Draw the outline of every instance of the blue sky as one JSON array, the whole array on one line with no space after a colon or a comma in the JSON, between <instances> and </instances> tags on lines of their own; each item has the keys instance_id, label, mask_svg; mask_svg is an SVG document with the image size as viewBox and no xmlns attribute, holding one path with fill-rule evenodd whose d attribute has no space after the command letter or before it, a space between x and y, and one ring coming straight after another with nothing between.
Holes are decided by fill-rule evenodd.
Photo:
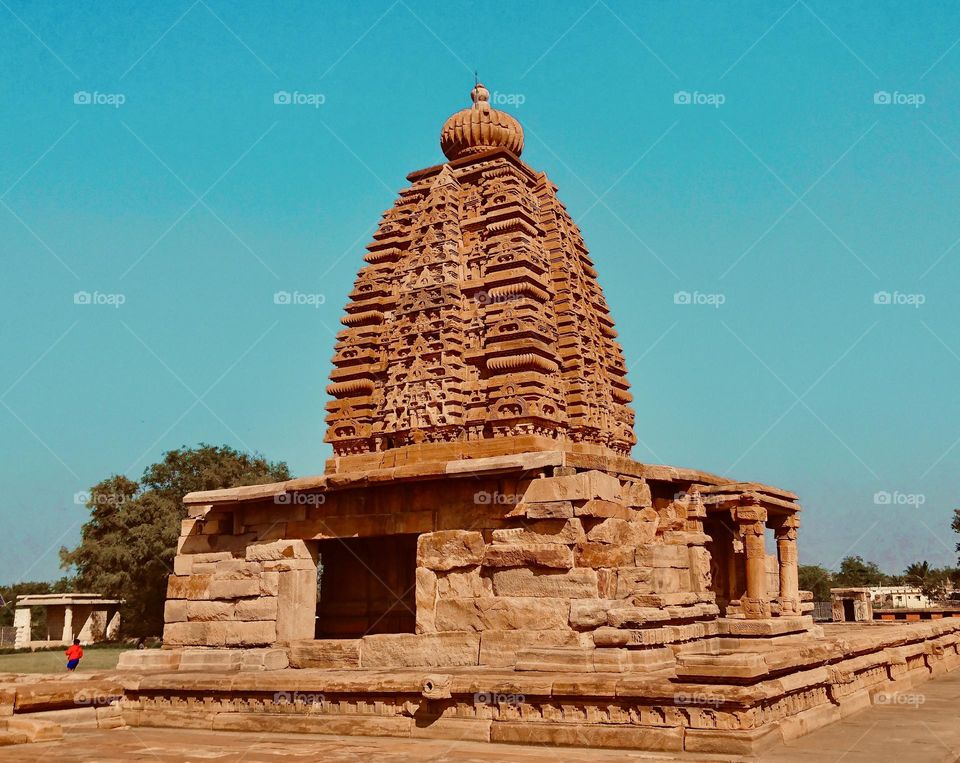
<instances>
[{"instance_id":1,"label":"blue sky","mask_svg":"<svg viewBox=\"0 0 960 763\"><path fill-rule=\"evenodd\" d=\"M115 471L136 478L166 450L203 441L257 450L301 475L320 472L329 449L322 443L326 377L341 310L374 226L412 170L439 163L438 131L448 114L467 105L473 70L526 129L525 161L548 173L585 235L620 332L635 397L639 460L690 466L793 489L804 505L800 561L835 566L845 554L860 554L893 572L918 559L955 563L950 518L957 501L960 330L956 291L960 278L959 6L935 3L786 1L750 3L484 2L255 3L214 0L153 3L0 3L0 308L3 326L0 395L4 535L0 582L57 577L59 545L76 543L85 512L73 496ZM322 296L311 305L274 305L277 290ZM276 104L277 91L301 94L303 103ZM75 293L88 291L94 304L75 304Z\"/></svg>"}]
</instances>

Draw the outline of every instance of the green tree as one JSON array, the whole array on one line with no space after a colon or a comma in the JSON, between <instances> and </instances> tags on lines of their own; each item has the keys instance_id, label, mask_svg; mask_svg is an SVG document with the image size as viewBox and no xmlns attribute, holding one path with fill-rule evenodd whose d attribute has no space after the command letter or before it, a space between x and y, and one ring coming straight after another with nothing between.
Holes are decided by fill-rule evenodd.
<instances>
[{"instance_id":1,"label":"green tree","mask_svg":"<svg viewBox=\"0 0 960 763\"><path fill-rule=\"evenodd\" d=\"M280 481L291 478L286 464L269 462L262 457L237 451L229 447L202 444L197 447L168 451L160 462L147 467L139 483L115 474L92 487L86 504L91 516L83 526L79 545L72 550L61 548L61 567L75 569L74 590L95 592L124 600L121 615L125 634L135 636L159 635L162 630L167 577L171 573L181 521L187 515L181 501L185 493Z\"/></svg>"},{"instance_id":2,"label":"green tree","mask_svg":"<svg viewBox=\"0 0 960 763\"><path fill-rule=\"evenodd\" d=\"M833 577L831 571L820 565L801 565L798 567L799 589L813 592L814 601L831 601L830 589L833 584Z\"/></svg>"},{"instance_id":3,"label":"green tree","mask_svg":"<svg viewBox=\"0 0 960 763\"><path fill-rule=\"evenodd\" d=\"M875 562L865 562L861 556L847 556L841 562L839 572L834 575L834 587L862 587L882 585L886 581L886 577Z\"/></svg>"}]
</instances>

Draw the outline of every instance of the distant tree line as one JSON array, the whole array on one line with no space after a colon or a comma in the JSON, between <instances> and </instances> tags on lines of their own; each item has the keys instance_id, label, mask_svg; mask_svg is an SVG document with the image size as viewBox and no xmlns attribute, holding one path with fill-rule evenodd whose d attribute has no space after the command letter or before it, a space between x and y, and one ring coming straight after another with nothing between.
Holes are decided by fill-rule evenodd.
<instances>
[{"instance_id":1,"label":"distant tree line","mask_svg":"<svg viewBox=\"0 0 960 763\"><path fill-rule=\"evenodd\" d=\"M815 601L830 601L830 588L886 586L913 586L932 600L943 600L951 591L960 590L960 567L933 568L927 561L913 562L899 575L885 574L876 563L866 561L860 556L847 556L841 561L839 571L835 572L820 565L799 565L799 583L802 590L812 591ZM953 522L954 529L960 532L960 513Z\"/></svg>"}]
</instances>

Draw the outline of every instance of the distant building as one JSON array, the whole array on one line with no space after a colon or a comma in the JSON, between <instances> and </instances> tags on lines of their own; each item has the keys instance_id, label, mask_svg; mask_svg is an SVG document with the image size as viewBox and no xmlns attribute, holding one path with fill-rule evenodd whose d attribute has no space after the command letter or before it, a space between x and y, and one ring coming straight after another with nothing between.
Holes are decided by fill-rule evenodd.
<instances>
[{"instance_id":1,"label":"distant building","mask_svg":"<svg viewBox=\"0 0 960 763\"><path fill-rule=\"evenodd\" d=\"M29 648L33 646L52 646L69 644L77 637L85 644L114 639L119 634L120 619L119 608L123 600L105 599L100 594L86 593L63 593L57 594L18 595L14 617L14 626L16 630L15 647L20 648ZM46 608L46 634L37 641L32 638L31 607L40 606Z\"/></svg>"}]
</instances>

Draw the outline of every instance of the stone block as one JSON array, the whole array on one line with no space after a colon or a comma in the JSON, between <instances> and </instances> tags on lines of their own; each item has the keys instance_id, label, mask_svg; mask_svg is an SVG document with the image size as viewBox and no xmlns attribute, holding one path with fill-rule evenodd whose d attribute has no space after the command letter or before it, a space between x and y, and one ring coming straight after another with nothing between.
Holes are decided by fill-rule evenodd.
<instances>
[{"instance_id":1,"label":"stone block","mask_svg":"<svg viewBox=\"0 0 960 763\"><path fill-rule=\"evenodd\" d=\"M246 549L246 561L278 561L296 559L301 559L313 561L313 555L303 540L280 540L279 541L257 542L249 544Z\"/></svg>"},{"instance_id":2,"label":"stone block","mask_svg":"<svg viewBox=\"0 0 960 763\"><path fill-rule=\"evenodd\" d=\"M342 735L409 737L414 719L407 717L397 717L352 715L271 713L217 713L212 720L211 729L220 731L274 733L285 734L300 733Z\"/></svg>"},{"instance_id":3,"label":"stone block","mask_svg":"<svg viewBox=\"0 0 960 763\"><path fill-rule=\"evenodd\" d=\"M256 648L242 651L241 671L263 671L282 670L289 667L289 659L287 649Z\"/></svg>"},{"instance_id":4,"label":"stone block","mask_svg":"<svg viewBox=\"0 0 960 763\"><path fill-rule=\"evenodd\" d=\"M492 720L488 719L458 718L450 717L416 717L409 733L412 738L437 739L446 739L459 741L489 742Z\"/></svg>"},{"instance_id":5,"label":"stone block","mask_svg":"<svg viewBox=\"0 0 960 763\"><path fill-rule=\"evenodd\" d=\"M221 621L233 619L236 605L232 602L228 601L186 601L186 619L191 622Z\"/></svg>"},{"instance_id":6,"label":"stone block","mask_svg":"<svg viewBox=\"0 0 960 763\"><path fill-rule=\"evenodd\" d=\"M572 501L548 501L535 503L520 503L505 516L510 517L524 517L532 519L560 519L573 518L574 512Z\"/></svg>"},{"instance_id":7,"label":"stone block","mask_svg":"<svg viewBox=\"0 0 960 763\"><path fill-rule=\"evenodd\" d=\"M235 599L245 597L260 596L260 584L258 578L249 577L241 579L220 579L214 578L209 584L209 599Z\"/></svg>"},{"instance_id":8,"label":"stone block","mask_svg":"<svg viewBox=\"0 0 960 763\"><path fill-rule=\"evenodd\" d=\"M279 577L280 573L276 571L270 571L261 573L259 581L261 596L277 596L279 593Z\"/></svg>"},{"instance_id":9,"label":"stone block","mask_svg":"<svg viewBox=\"0 0 960 763\"><path fill-rule=\"evenodd\" d=\"M242 660L242 651L210 648L188 648L183 650L179 666L179 671L230 671L239 670Z\"/></svg>"},{"instance_id":10,"label":"stone block","mask_svg":"<svg viewBox=\"0 0 960 763\"><path fill-rule=\"evenodd\" d=\"M240 579L259 576L262 571L262 565L258 562L247 561L242 559L232 559L219 562L216 565L214 577L217 579Z\"/></svg>"},{"instance_id":11,"label":"stone block","mask_svg":"<svg viewBox=\"0 0 960 763\"><path fill-rule=\"evenodd\" d=\"M622 567L617 570L617 580L615 598L622 599L627 598L635 594L654 593L657 589L652 586L653 572L650 568L636 567Z\"/></svg>"},{"instance_id":12,"label":"stone block","mask_svg":"<svg viewBox=\"0 0 960 763\"><path fill-rule=\"evenodd\" d=\"M269 621L241 622L237 621L209 623L211 637L213 641L218 641L222 633L222 642L227 646L261 646L274 644L277 640L277 625L275 621Z\"/></svg>"},{"instance_id":13,"label":"stone block","mask_svg":"<svg viewBox=\"0 0 960 763\"><path fill-rule=\"evenodd\" d=\"M654 538L657 526L655 522L645 522L628 520L613 517L604 519L591 528L587 533L586 537L590 542L612 544L620 546L637 546L648 543Z\"/></svg>"},{"instance_id":14,"label":"stone block","mask_svg":"<svg viewBox=\"0 0 960 763\"><path fill-rule=\"evenodd\" d=\"M441 631L455 630L471 631L523 629L528 630L568 630L569 600L520 597L485 597L464 599L442 599L437 602L436 627Z\"/></svg>"},{"instance_id":15,"label":"stone block","mask_svg":"<svg viewBox=\"0 0 960 763\"><path fill-rule=\"evenodd\" d=\"M238 601L236 605L235 619L245 621L276 620L278 615L278 598L261 596L257 598Z\"/></svg>"},{"instance_id":16,"label":"stone block","mask_svg":"<svg viewBox=\"0 0 960 763\"><path fill-rule=\"evenodd\" d=\"M165 625L163 635L163 642L165 646L184 646L207 645L207 622L184 622L182 623L169 623Z\"/></svg>"},{"instance_id":17,"label":"stone block","mask_svg":"<svg viewBox=\"0 0 960 763\"><path fill-rule=\"evenodd\" d=\"M174 557L173 564L173 569L174 575L181 576L187 576L192 574L196 555L179 554Z\"/></svg>"},{"instance_id":18,"label":"stone block","mask_svg":"<svg viewBox=\"0 0 960 763\"><path fill-rule=\"evenodd\" d=\"M483 567L503 567L536 566L563 569L573 568L574 556L571 547L555 544L513 544L509 545L491 545L487 547L482 560Z\"/></svg>"},{"instance_id":19,"label":"stone block","mask_svg":"<svg viewBox=\"0 0 960 763\"><path fill-rule=\"evenodd\" d=\"M426 633L435 631L436 602L438 593L438 587L437 574L424 567L418 567L416 571L415 608L416 616L415 625L416 633Z\"/></svg>"},{"instance_id":20,"label":"stone block","mask_svg":"<svg viewBox=\"0 0 960 763\"><path fill-rule=\"evenodd\" d=\"M638 548L636 552L636 565L643 567L661 567L688 568L690 563L689 549L682 545L672 545L651 543Z\"/></svg>"},{"instance_id":21,"label":"stone block","mask_svg":"<svg viewBox=\"0 0 960 763\"><path fill-rule=\"evenodd\" d=\"M634 565L635 549L631 547L622 547L605 543L587 543L579 544L575 549L575 562L577 567L604 568L613 568Z\"/></svg>"},{"instance_id":22,"label":"stone block","mask_svg":"<svg viewBox=\"0 0 960 763\"><path fill-rule=\"evenodd\" d=\"M315 630L315 625L317 598L317 588L316 567L311 560L302 560L311 562L307 569L286 571L279 574L278 591L278 610L276 623L277 639L283 642L313 638Z\"/></svg>"},{"instance_id":23,"label":"stone block","mask_svg":"<svg viewBox=\"0 0 960 763\"><path fill-rule=\"evenodd\" d=\"M334 668L343 669L360 667L360 657L361 639L336 639L334 640L310 640L290 642L287 650L291 668Z\"/></svg>"},{"instance_id":24,"label":"stone block","mask_svg":"<svg viewBox=\"0 0 960 763\"><path fill-rule=\"evenodd\" d=\"M420 535L417 546L417 566L444 571L479 564L483 556L485 546L482 535L479 531L444 530Z\"/></svg>"},{"instance_id":25,"label":"stone block","mask_svg":"<svg viewBox=\"0 0 960 763\"><path fill-rule=\"evenodd\" d=\"M637 482L630 482L623 485L622 490L623 502L628 506L636 508L652 507L652 501L650 487L644 479Z\"/></svg>"},{"instance_id":26,"label":"stone block","mask_svg":"<svg viewBox=\"0 0 960 763\"><path fill-rule=\"evenodd\" d=\"M182 652L180 649L144 649L140 650L129 650L120 653L117 669L122 671L129 670L177 670Z\"/></svg>"},{"instance_id":27,"label":"stone block","mask_svg":"<svg viewBox=\"0 0 960 763\"><path fill-rule=\"evenodd\" d=\"M467 569L438 573L437 578L437 595L441 598L459 598L485 596L493 595L493 588L491 579L481 574L481 568L477 566Z\"/></svg>"},{"instance_id":28,"label":"stone block","mask_svg":"<svg viewBox=\"0 0 960 763\"><path fill-rule=\"evenodd\" d=\"M187 601L182 599L172 599L165 602L164 611L164 623L183 622L187 621Z\"/></svg>"},{"instance_id":29,"label":"stone block","mask_svg":"<svg viewBox=\"0 0 960 763\"><path fill-rule=\"evenodd\" d=\"M664 593L672 593L687 592L691 590L689 569L667 568L644 568L649 570L652 574L650 580L650 586L653 591Z\"/></svg>"},{"instance_id":30,"label":"stone block","mask_svg":"<svg viewBox=\"0 0 960 763\"><path fill-rule=\"evenodd\" d=\"M570 602L570 616L569 620L571 627L578 629L591 629L606 625L608 611L613 607L623 605L619 600L599 599L578 599Z\"/></svg>"},{"instance_id":31,"label":"stone block","mask_svg":"<svg viewBox=\"0 0 960 763\"><path fill-rule=\"evenodd\" d=\"M572 545L584 539L584 530L580 519L540 519L525 522L522 527L499 529L492 530L492 538L495 543L516 544L561 544Z\"/></svg>"},{"instance_id":32,"label":"stone block","mask_svg":"<svg viewBox=\"0 0 960 763\"><path fill-rule=\"evenodd\" d=\"M574 510L575 516L582 517L597 517L608 518L633 519L635 512L622 504L617 502L598 499L591 499L580 505L575 505Z\"/></svg>"},{"instance_id":33,"label":"stone block","mask_svg":"<svg viewBox=\"0 0 960 763\"><path fill-rule=\"evenodd\" d=\"M525 721L494 721L491 728L491 741L502 743L608 748L679 752L683 747L683 728L650 727L576 724L570 723L540 723Z\"/></svg>"},{"instance_id":34,"label":"stone block","mask_svg":"<svg viewBox=\"0 0 960 763\"><path fill-rule=\"evenodd\" d=\"M361 639L360 663L362 668L435 667L476 666L479 660L480 635L476 633L454 632L429 634L381 634L366 636Z\"/></svg>"},{"instance_id":35,"label":"stone block","mask_svg":"<svg viewBox=\"0 0 960 763\"><path fill-rule=\"evenodd\" d=\"M208 575L200 575L178 576L172 575L168 577L167 599L179 599L200 600L210 598L209 592L212 578Z\"/></svg>"},{"instance_id":36,"label":"stone block","mask_svg":"<svg viewBox=\"0 0 960 763\"><path fill-rule=\"evenodd\" d=\"M579 473L572 476L551 477L533 480L528 487L524 495L524 503L558 501L588 501L592 499L599 499L609 501L620 501L622 497L620 484L618 479L602 472L593 470Z\"/></svg>"},{"instance_id":37,"label":"stone block","mask_svg":"<svg viewBox=\"0 0 960 763\"><path fill-rule=\"evenodd\" d=\"M488 630L481 633L480 650L480 665L491 667L512 667L516 662L518 652L524 649L551 647L581 647L579 634L571 631Z\"/></svg>"},{"instance_id":38,"label":"stone block","mask_svg":"<svg viewBox=\"0 0 960 763\"><path fill-rule=\"evenodd\" d=\"M563 572L532 569L528 567L518 567L495 571L492 575L493 591L496 596L513 596L547 598L596 599L598 595L597 574L593 569L579 568Z\"/></svg>"}]
</instances>

